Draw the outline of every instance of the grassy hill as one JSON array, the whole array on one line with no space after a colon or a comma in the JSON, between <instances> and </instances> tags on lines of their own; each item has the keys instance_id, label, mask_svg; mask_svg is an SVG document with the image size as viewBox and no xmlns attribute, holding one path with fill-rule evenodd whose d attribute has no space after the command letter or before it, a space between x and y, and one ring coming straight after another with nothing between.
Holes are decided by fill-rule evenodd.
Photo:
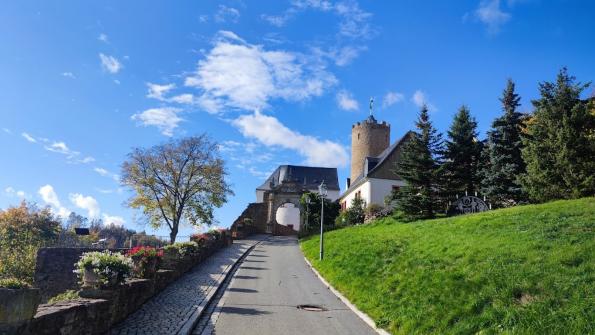
<instances>
[{"instance_id":1,"label":"grassy hill","mask_svg":"<svg viewBox=\"0 0 595 335\"><path fill-rule=\"evenodd\" d=\"M553 202L541 205L524 206L471 215L401 224L393 219L384 219L372 224L332 231L325 235L325 261L318 261L318 236L300 242L305 255L331 284L376 321L378 325L394 334L475 334L507 333L512 334L595 334L595 197L577 200Z\"/></svg>"}]
</instances>

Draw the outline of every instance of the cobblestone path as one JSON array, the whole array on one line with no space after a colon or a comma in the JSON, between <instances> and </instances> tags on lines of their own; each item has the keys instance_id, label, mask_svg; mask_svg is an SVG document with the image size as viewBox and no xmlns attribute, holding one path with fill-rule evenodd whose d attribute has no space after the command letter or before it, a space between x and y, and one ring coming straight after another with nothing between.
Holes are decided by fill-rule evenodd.
<instances>
[{"instance_id":1,"label":"cobblestone path","mask_svg":"<svg viewBox=\"0 0 595 335\"><path fill-rule=\"evenodd\" d=\"M212 290L216 290L222 279L222 274L228 270L242 255L252 245L258 242L258 240L234 241L233 245L217 252L202 263L198 265L144 304L139 310L132 314L125 320L110 330L109 334L117 335L122 334L175 334L179 332Z\"/></svg>"}]
</instances>

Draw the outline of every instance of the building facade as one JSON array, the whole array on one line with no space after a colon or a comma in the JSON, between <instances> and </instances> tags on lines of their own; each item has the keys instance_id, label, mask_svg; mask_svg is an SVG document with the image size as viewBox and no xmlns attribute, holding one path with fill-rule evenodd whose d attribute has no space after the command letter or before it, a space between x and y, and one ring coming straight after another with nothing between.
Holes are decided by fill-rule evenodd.
<instances>
[{"instance_id":1,"label":"building facade","mask_svg":"<svg viewBox=\"0 0 595 335\"><path fill-rule=\"evenodd\" d=\"M390 125L385 122L379 123L371 114L367 119L352 126L351 168L350 176L347 180L347 190L338 198L342 209L349 208L354 198L361 198L366 205L373 204L384 205L387 197L396 189L405 185L404 181L396 174L395 167L400 158L403 147L408 141L412 133L408 132L397 141L390 145Z\"/></svg>"},{"instance_id":2,"label":"building facade","mask_svg":"<svg viewBox=\"0 0 595 335\"><path fill-rule=\"evenodd\" d=\"M328 193L327 198L333 201L338 200L340 193L337 170L333 168L314 167L287 165L281 165L271 174L263 184L256 188L256 202L250 204L232 225L232 231L237 231L249 227L249 233L268 233L278 235L290 235L299 232L302 220L301 216L302 212L299 201L302 195L307 192L317 193L319 185L324 181L327 187Z\"/></svg>"}]
</instances>

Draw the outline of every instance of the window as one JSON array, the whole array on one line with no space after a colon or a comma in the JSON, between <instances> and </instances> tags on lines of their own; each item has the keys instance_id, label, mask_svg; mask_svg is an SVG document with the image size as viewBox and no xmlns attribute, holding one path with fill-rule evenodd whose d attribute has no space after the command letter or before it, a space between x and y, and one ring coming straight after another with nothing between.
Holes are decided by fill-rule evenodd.
<instances>
[{"instance_id":1,"label":"window","mask_svg":"<svg viewBox=\"0 0 595 335\"><path fill-rule=\"evenodd\" d=\"M360 135L358 132L357 137L358 141L360 139Z\"/></svg>"}]
</instances>

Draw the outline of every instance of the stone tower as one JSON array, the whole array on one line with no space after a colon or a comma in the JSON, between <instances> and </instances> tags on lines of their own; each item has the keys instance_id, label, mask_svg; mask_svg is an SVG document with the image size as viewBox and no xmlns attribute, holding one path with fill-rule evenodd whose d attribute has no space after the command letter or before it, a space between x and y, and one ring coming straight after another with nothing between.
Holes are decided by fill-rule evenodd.
<instances>
[{"instance_id":1,"label":"stone tower","mask_svg":"<svg viewBox=\"0 0 595 335\"><path fill-rule=\"evenodd\" d=\"M364 168L364 161L366 157L375 157L380 155L385 149L389 147L390 137L390 125L385 122L380 123L379 124L370 111L370 116L365 120L361 122L358 122L352 126L351 164L350 182L354 182L362 173Z\"/></svg>"}]
</instances>

